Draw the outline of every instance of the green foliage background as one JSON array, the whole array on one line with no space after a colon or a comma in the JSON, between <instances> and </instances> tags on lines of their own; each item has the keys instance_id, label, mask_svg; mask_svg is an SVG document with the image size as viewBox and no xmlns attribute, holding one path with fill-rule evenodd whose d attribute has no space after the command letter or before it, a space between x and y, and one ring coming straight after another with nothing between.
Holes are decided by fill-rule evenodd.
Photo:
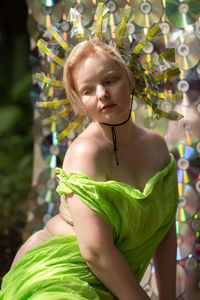
<instances>
[{"instance_id":1,"label":"green foliage background","mask_svg":"<svg viewBox=\"0 0 200 300\"><path fill-rule=\"evenodd\" d=\"M33 118L33 110L29 95L32 82L32 78L28 60L29 54L29 38L26 31L27 9L25 1L18 1L14 5L16 8L12 6L13 14L13 27L8 24L12 18L12 12L9 19L5 11L10 12L12 8L8 8L9 2L0 3L0 9L1 13L0 18L0 75L0 247L1 251L0 262L0 278L8 271L11 261L22 241L21 235L26 221L26 215L28 208L27 203L28 193L31 185L33 148L32 126ZM20 9L21 19L16 14L16 9Z\"/></svg>"}]
</instances>

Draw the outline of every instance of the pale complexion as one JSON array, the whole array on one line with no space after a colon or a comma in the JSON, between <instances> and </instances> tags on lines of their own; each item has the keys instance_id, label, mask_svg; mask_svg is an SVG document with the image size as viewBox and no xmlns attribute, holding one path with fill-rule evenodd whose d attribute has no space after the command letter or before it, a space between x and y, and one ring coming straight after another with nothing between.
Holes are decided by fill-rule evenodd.
<instances>
[{"instance_id":1,"label":"pale complexion","mask_svg":"<svg viewBox=\"0 0 200 300\"><path fill-rule=\"evenodd\" d=\"M81 172L98 181L104 181L111 179L129 184L138 189L143 190L146 182L156 173L162 169L168 162L169 156L165 141L156 133L135 125L130 120L122 126L116 128L118 150L119 166L116 165L112 147L112 140L110 128L99 123L104 122L112 124L123 122L128 116L130 109L130 94L134 86L134 81L129 83L127 75L121 67L101 54L96 53L90 55L77 66L73 73L75 86L85 111L89 115L93 122L72 144L68 150L64 159L63 168L67 173L74 172ZM75 195L67 197L73 223L71 224L58 215L51 219L46 226L51 235L75 232L82 255L91 269L109 290L121 300L145 300L149 299L136 280L129 266L120 251L115 247L111 228L102 218ZM168 261L170 254L170 247L174 245L174 231L170 230L167 238L156 252L154 260L158 262L160 258ZM162 279L163 265L160 259L160 268L157 268L157 275L159 279L159 290L163 298L166 290L165 283ZM172 292L168 293L169 299L175 300L174 289L175 283L170 283L166 286L171 288ZM167 274L171 273L174 277L174 265L165 266Z\"/></svg>"}]
</instances>

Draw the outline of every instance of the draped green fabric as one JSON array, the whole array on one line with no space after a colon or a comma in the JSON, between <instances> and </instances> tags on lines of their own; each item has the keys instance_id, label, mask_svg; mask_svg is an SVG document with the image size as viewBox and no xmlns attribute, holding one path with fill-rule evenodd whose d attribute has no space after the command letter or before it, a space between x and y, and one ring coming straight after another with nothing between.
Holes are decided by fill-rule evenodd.
<instances>
[{"instance_id":1,"label":"draped green fabric","mask_svg":"<svg viewBox=\"0 0 200 300\"><path fill-rule=\"evenodd\" d=\"M143 192L133 188L132 186L119 182L111 180L104 182L98 182L83 174L77 173L72 173L68 175L61 169L56 170L62 177L57 188L58 194L69 194L74 193L78 195L80 199L99 214L112 228L115 245L122 253L129 264L138 282L140 282L149 263L157 247L168 231L175 217L178 202L177 179L176 163L172 154L170 154L170 160L163 170L154 175L146 184ZM43 298L60 300L63 299L89 299L93 300L100 299L107 300L116 299L101 283L91 271L88 267L81 255L75 234L69 234L67 235L58 235L35 247L27 252L23 256L7 274L4 278L0 295L0 300L45 299Z\"/></svg>"}]
</instances>

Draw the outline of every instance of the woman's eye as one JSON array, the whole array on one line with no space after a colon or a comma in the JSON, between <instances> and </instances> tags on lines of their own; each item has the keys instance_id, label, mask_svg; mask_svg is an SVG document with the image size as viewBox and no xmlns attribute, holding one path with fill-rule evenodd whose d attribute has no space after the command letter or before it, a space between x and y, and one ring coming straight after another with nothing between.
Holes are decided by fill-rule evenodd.
<instances>
[{"instance_id":1,"label":"woman's eye","mask_svg":"<svg viewBox=\"0 0 200 300\"><path fill-rule=\"evenodd\" d=\"M110 79L106 81L106 84L108 84L112 83L112 80Z\"/></svg>"},{"instance_id":2,"label":"woman's eye","mask_svg":"<svg viewBox=\"0 0 200 300\"><path fill-rule=\"evenodd\" d=\"M87 89L83 91L83 95L88 95L92 93L92 89Z\"/></svg>"},{"instance_id":3,"label":"woman's eye","mask_svg":"<svg viewBox=\"0 0 200 300\"><path fill-rule=\"evenodd\" d=\"M110 78L106 80L105 83L106 84L110 84L116 81L116 78Z\"/></svg>"}]
</instances>

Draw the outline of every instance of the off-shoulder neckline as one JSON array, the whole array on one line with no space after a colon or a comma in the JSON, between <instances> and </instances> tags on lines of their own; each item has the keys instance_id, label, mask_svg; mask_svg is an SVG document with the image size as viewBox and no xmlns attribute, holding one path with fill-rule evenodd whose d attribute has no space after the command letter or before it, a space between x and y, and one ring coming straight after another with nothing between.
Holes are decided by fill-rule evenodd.
<instances>
[{"instance_id":1,"label":"off-shoulder neckline","mask_svg":"<svg viewBox=\"0 0 200 300\"><path fill-rule=\"evenodd\" d=\"M135 191L138 195L146 195L150 193L149 189L153 190L152 189L154 185L150 184L153 182L156 183L157 181L156 179L163 175L167 174L171 169L175 159L172 153L170 153L170 159L168 163L164 166L164 168L156 173L148 179L144 186L143 191L141 191L137 188L134 187L129 184L114 180L101 181L97 181L85 174L80 172L71 172L71 173L67 175L64 170L60 168L56 168L56 172L60 174L62 177L67 178L73 181L73 177L75 179L79 179L88 180L91 182L93 182L97 185L110 185L114 184L115 186L122 187L126 189Z\"/></svg>"}]
</instances>

